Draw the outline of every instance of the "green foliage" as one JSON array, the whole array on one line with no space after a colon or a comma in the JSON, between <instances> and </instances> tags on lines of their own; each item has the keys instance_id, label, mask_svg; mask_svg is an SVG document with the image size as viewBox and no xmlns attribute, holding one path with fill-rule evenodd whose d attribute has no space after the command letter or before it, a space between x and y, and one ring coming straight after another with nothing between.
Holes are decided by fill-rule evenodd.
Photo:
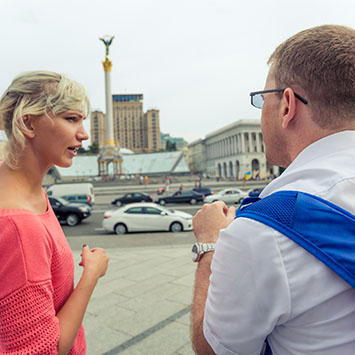
<instances>
[{"instance_id":1,"label":"green foliage","mask_svg":"<svg viewBox=\"0 0 355 355\"><path fill-rule=\"evenodd\" d=\"M176 143L174 142L169 141L171 140L167 140L166 145L166 151L176 151Z\"/></svg>"},{"instance_id":2,"label":"green foliage","mask_svg":"<svg viewBox=\"0 0 355 355\"><path fill-rule=\"evenodd\" d=\"M97 143L95 142L93 142L88 148L88 152L91 154L98 154L99 150L99 147Z\"/></svg>"},{"instance_id":3,"label":"green foliage","mask_svg":"<svg viewBox=\"0 0 355 355\"><path fill-rule=\"evenodd\" d=\"M85 148L84 147L80 147L77 151L78 154L86 154L87 152Z\"/></svg>"}]
</instances>

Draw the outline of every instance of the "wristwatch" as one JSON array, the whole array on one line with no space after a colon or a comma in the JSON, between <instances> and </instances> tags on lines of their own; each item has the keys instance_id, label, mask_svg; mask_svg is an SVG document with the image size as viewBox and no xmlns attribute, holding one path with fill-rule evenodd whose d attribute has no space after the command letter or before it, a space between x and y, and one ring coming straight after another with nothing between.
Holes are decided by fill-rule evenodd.
<instances>
[{"instance_id":1,"label":"wristwatch","mask_svg":"<svg viewBox=\"0 0 355 355\"><path fill-rule=\"evenodd\" d=\"M198 262L205 253L210 252L215 250L215 243L195 243L192 248L192 259L194 262Z\"/></svg>"}]
</instances>

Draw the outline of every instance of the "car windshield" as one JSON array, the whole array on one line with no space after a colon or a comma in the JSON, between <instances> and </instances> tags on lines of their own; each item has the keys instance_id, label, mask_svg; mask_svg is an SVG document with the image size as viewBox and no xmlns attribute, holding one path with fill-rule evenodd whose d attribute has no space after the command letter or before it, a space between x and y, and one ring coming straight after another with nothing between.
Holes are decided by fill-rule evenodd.
<instances>
[{"instance_id":1,"label":"car windshield","mask_svg":"<svg viewBox=\"0 0 355 355\"><path fill-rule=\"evenodd\" d=\"M169 213L170 211L170 213L174 213L176 211L172 210L171 210L167 208L160 206L159 207L159 208L161 211Z\"/></svg>"},{"instance_id":2,"label":"car windshield","mask_svg":"<svg viewBox=\"0 0 355 355\"><path fill-rule=\"evenodd\" d=\"M70 202L69 202L63 198L61 197L52 197L54 198L59 202L64 205L68 205Z\"/></svg>"}]
</instances>

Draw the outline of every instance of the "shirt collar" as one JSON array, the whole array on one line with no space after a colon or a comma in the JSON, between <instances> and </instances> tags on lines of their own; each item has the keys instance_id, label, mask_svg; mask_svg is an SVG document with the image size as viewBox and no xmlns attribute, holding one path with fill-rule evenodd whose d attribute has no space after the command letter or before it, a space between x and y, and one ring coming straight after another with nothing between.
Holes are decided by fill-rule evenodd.
<instances>
[{"instance_id":1,"label":"shirt collar","mask_svg":"<svg viewBox=\"0 0 355 355\"><path fill-rule=\"evenodd\" d=\"M301 151L295 159L279 177L268 184L262 192L260 197L264 197L272 193L283 186L283 185L289 181L288 176L300 169L312 161L346 150L350 150L355 151L355 130L348 130L346 131L342 131L325 137L311 144Z\"/></svg>"}]
</instances>

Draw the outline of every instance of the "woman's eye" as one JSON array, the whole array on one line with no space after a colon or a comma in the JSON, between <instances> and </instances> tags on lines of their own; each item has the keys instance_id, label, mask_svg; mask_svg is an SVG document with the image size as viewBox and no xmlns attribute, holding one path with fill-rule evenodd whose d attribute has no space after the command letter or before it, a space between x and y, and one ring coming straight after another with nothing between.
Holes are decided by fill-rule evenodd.
<instances>
[{"instance_id":1,"label":"woman's eye","mask_svg":"<svg viewBox=\"0 0 355 355\"><path fill-rule=\"evenodd\" d=\"M75 122L77 118L75 117L66 117L66 120L70 121Z\"/></svg>"}]
</instances>

